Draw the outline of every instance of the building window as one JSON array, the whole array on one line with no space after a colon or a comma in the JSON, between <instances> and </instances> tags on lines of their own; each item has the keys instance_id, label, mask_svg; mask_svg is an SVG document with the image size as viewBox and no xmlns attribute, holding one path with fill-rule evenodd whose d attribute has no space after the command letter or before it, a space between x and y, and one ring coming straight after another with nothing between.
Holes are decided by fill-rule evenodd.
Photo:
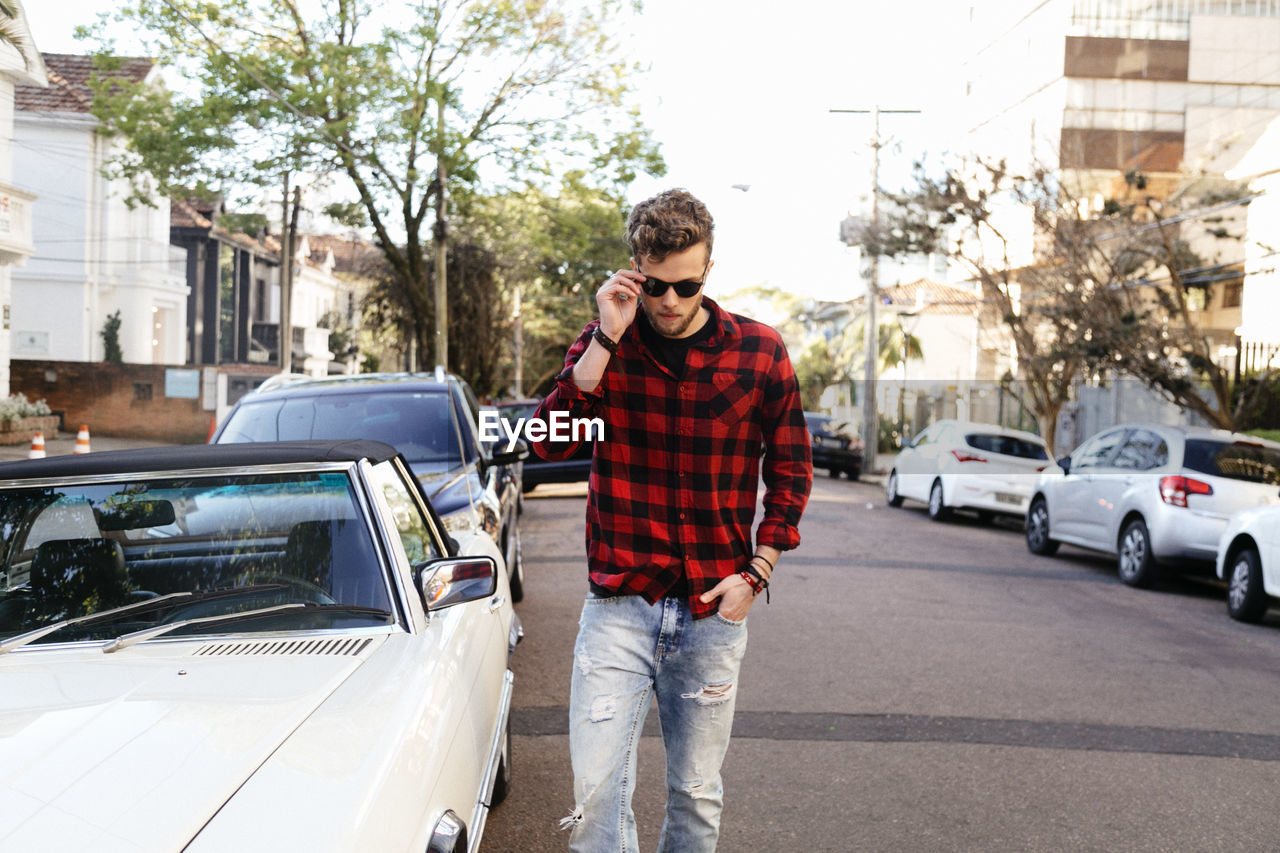
<instances>
[{"instance_id":1,"label":"building window","mask_svg":"<svg viewBox=\"0 0 1280 853\"><path fill-rule=\"evenodd\" d=\"M133 385L133 397L135 401L148 401L153 399L153 387L151 383L145 383L135 382Z\"/></svg>"},{"instance_id":2,"label":"building window","mask_svg":"<svg viewBox=\"0 0 1280 853\"><path fill-rule=\"evenodd\" d=\"M1242 302L1242 296L1243 282L1239 281L1229 282L1224 285L1222 306L1225 308L1237 308L1241 306Z\"/></svg>"}]
</instances>

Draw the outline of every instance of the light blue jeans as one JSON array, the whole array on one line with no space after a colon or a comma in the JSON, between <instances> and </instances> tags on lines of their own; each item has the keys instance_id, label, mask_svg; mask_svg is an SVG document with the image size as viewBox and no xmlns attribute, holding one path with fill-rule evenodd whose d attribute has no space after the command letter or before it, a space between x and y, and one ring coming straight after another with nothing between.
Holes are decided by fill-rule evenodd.
<instances>
[{"instance_id":1,"label":"light blue jeans","mask_svg":"<svg viewBox=\"0 0 1280 853\"><path fill-rule=\"evenodd\" d=\"M631 800L635 786L638 740L652 699L656 696L666 754L667 810L658 847L659 853L696 853L715 850L723 805L723 791L720 770L730 739L740 665L747 642L746 621L730 622L717 614L694 621L686 601L669 597L651 606L640 596L626 595L609 598L589 597L584 605L576 644L570 703L570 742L576 801L574 813L562 823L571 829L570 850L585 853L638 853L638 840Z\"/></svg>"}]
</instances>

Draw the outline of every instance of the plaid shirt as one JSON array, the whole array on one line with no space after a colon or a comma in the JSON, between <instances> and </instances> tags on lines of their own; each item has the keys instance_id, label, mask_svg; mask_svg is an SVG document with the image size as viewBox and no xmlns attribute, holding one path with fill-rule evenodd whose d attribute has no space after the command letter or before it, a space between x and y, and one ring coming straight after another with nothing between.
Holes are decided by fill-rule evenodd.
<instances>
[{"instance_id":1,"label":"plaid shirt","mask_svg":"<svg viewBox=\"0 0 1280 853\"><path fill-rule=\"evenodd\" d=\"M572 418L603 418L605 439L595 444L587 507L586 539L590 580L594 589L603 593L639 594L651 603L674 591L687 595L695 619L713 614L719 603L703 604L697 597L742 568L754 552L751 537L763 457L765 511L755 542L788 551L799 544L798 524L813 481L810 444L794 371L779 334L764 324L726 312L708 298L703 300L714 328L710 338L689 349L684 378L673 376L647 349L634 322L625 333L597 389L586 394L573 382L572 369L588 346L598 321L590 323L568 352L556 386L539 407L536 416L550 422L550 412L566 412ZM533 443L534 451L548 460L568 458L579 443L546 441Z\"/></svg>"}]
</instances>

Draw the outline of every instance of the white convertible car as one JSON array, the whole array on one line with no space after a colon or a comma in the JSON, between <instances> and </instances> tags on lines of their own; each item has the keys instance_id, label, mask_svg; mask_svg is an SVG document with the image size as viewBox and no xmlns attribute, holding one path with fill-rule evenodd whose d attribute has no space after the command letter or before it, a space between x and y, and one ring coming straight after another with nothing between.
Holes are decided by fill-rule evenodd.
<instances>
[{"instance_id":1,"label":"white convertible car","mask_svg":"<svg viewBox=\"0 0 1280 853\"><path fill-rule=\"evenodd\" d=\"M486 535L450 540L401 457L383 443L351 441L165 448L0 464L0 851L129 851L139 853L226 851L476 851L489 810L509 789L510 653L520 635L500 554Z\"/></svg>"}]
</instances>

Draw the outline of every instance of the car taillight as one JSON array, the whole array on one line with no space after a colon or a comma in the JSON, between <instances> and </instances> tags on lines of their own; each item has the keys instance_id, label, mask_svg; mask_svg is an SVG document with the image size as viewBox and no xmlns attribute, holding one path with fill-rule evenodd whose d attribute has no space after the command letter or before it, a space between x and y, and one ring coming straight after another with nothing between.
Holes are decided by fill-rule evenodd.
<instances>
[{"instance_id":1,"label":"car taillight","mask_svg":"<svg viewBox=\"0 0 1280 853\"><path fill-rule=\"evenodd\" d=\"M988 461L986 458L968 453L960 450L952 450L951 452L958 462L979 462L984 463Z\"/></svg>"},{"instance_id":2,"label":"car taillight","mask_svg":"<svg viewBox=\"0 0 1280 853\"><path fill-rule=\"evenodd\" d=\"M1160 481L1160 494L1163 501L1170 505L1184 508L1188 506L1187 500L1189 495L1213 495L1213 490L1210 484L1197 480L1180 476L1165 476Z\"/></svg>"}]
</instances>

